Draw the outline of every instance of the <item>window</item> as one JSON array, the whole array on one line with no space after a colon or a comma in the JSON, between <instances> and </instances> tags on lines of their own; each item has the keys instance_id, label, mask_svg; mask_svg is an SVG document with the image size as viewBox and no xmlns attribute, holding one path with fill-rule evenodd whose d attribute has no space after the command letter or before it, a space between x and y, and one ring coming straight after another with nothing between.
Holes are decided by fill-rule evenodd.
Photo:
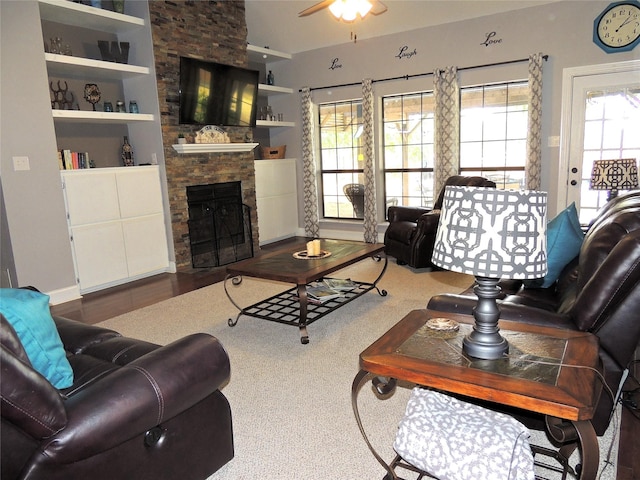
<instances>
[{"instance_id":1,"label":"window","mask_svg":"<svg viewBox=\"0 0 640 480\"><path fill-rule=\"evenodd\" d=\"M383 97L383 117L384 145L383 149L385 197L386 205L428 206L433 204L434 134L434 96L432 92Z\"/></svg>"},{"instance_id":2,"label":"window","mask_svg":"<svg viewBox=\"0 0 640 480\"><path fill-rule=\"evenodd\" d=\"M319 105L320 149L320 154L322 213L324 218L333 218L346 219L363 218L364 195L356 194L352 203L345 194L345 187L351 184L361 185L363 181L363 160L362 135L363 131L362 118L362 102L358 100Z\"/></svg>"},{"instance_id":3,"label":"window","mask_svg":"<svg viewBox=\"0 0 640 480\"><path fill-rule=\"evenodd\" d=\"M525 188L525 174L528 115L528 99L529 89L527 81L514 83L480 86L461 89L460 136L460 173L467 175L479 175L493 180L499 189L516 189Z\"/></svg>"}]
</instances>

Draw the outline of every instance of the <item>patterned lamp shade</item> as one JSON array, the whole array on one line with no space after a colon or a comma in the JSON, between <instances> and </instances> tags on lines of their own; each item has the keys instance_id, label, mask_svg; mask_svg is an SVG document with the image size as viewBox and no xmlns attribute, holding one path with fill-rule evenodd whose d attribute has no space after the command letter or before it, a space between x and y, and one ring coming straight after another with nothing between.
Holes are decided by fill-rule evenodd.
<instances>
[{"instance_id":1,"label":"patterned lamp shade","mask_svg":"<svg viewBox=\"0 0 640 480\"><path fill-rule=\"evenodd\" d=\"M544 277L547 271L546 230L547 192L531 191L501 190L488 188L446 186L432 258L433 264L448 270L489 278L530 279Z\"/></svg>"},{"instance_id":2,"label":"patterned lamp shade","mask_svg":"<svg viewBox=\"0 0 640 480\"><path fill-rule=\"evenodd\" d=\"M638 171L636 163L636 159L632 158L626 159L604 160L598 160L594 161L590 184L590 189L595 190L629 190L638 187Z\"/></svg>"}]
</instances>

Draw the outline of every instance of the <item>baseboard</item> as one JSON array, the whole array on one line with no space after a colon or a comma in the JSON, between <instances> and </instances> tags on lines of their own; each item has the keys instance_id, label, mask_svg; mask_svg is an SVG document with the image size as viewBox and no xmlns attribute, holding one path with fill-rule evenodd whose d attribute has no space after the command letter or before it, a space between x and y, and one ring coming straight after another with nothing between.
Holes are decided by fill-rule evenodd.
<instances>
[{"instance_id":1,"label":"baseboard","mask_svg":"<svg viewBox=\"0 0 640 480\"><path fill-rule=\"evenodd\" d=\"M56 305L74 300L80 299L82 297L78 285L72 286L47 292L45 292L50 298L50 305Z\"/></svg>"}]
</instances>

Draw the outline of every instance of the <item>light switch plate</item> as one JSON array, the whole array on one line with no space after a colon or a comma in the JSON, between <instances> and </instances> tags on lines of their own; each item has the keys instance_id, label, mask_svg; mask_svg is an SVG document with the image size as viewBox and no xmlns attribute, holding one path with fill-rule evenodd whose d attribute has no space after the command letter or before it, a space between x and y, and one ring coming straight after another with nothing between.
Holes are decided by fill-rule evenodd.
<instances>
[{"instance_id":1,"label":"light switch plate","mask_svg":"<svg viewBox=\"0 0 640 480\"><path fill-rule=\"evenodd\" d=\"M12 156L13 159L14 171L25 171L30 170L30 168L29 157L25 156Z\"/></svg>"}]
</instances>

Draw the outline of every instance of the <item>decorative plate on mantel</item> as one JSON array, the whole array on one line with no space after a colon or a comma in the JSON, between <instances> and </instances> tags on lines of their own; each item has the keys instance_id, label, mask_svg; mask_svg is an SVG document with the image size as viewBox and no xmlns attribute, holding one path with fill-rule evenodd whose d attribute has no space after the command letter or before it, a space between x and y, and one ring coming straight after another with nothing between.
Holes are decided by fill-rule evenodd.
<instances>
[{"instance_id":1,"label":"decorative plate on mantel","mask_svg":"<svg viewBox=\"0 0 640 480\"><path fill-rule=\"evenodd\" d=\"M230 139L226 132L222 129L216 126L209 125L204 127L196 133L195 138L195 144L225 144L230 143Z\"/></svg>"}]
</instances>

